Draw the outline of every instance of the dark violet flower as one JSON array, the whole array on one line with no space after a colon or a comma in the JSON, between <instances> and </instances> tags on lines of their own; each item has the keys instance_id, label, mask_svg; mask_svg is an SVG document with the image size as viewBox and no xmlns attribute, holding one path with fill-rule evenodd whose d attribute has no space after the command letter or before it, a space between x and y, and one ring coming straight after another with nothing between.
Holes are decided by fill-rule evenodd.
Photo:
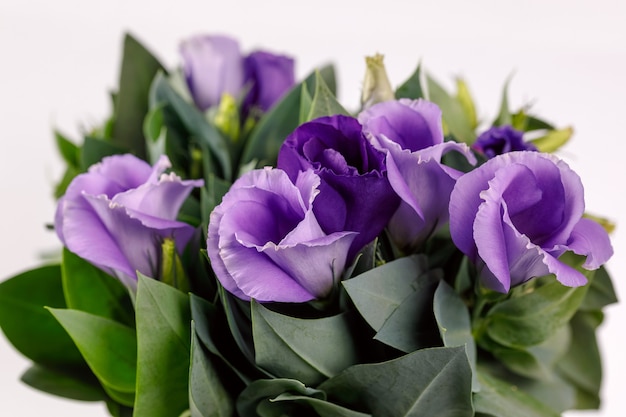
<instances>
[{"instance_id":1,"label":"dark violet flower","mask_svg":"<svg viewBox=\"0 0 626 417\"><path fill-rule=\"evenodd\" d=\"M311 206L317 201L320 178L311 170L299 173L294 184L283 170L267 168L248 172L234 183L219 205L211 213L208 231L207 248L212 267L221 284L230 292L242 299L254 299L261 302L303 302L328 296L339 281L346 263L347 253L356 233L350 232L323 233Z\"/></svg>"},{"instance_id":2,"label":"dark violet flower","mask_svg":"<svg viewBox=\"0 0 626 417\"><path fill-rule=\"evenodd\" d=\"M538 151L534 144L523 141L523 132L515 129L509 125L503 126L494 126L481 134L473 145L473 148L482 153L488 158L492 158L498 155L514 151L522 151L526 150L533 151Z\"/></svg>"},{"instance_id":3,"label":"dark violet flower","mask_svg":"<svg viewBox=\"0 0 626 417\"><path fill-rule=\"evenodd\" d=\"M374 148L367 140L358 121L352 117L339 115L315 119L300 126L287 137L278 154L278 167L286 171L293 182L301 171L312 169L321 177L320 194L315 202L313 210L323 230L327 233L343 231L359 232L350 251L349 260L383 230L392 214L398 207L399 199L391 187L387 178L384 153Z\"/></svg>"},{"instance_id":4,"label":"dark violet flower","mask_svg":"<svg viewBox=\"0 0 626 417\"><path fill-rule=\"evenodd\" d=\"M582 217L584 209L584 193L580 178L562 161L553 155L535 152L512 152L495 157L476 169L459 178L451 195L450 208L450 230L452 238L457 247L482 269L482 281L486 287L505 293L511 288L535 277L554 274L559 282L567 286L580 286L586 284L586 278L577 270L559 261L558 257L567 250L587 257L583 267L587 269L596 269L612 256L613 251L606 231L596 222Z\"/></svg>"},{"instance_id":5,"label":"dark violet flower","mask_svg":"<svg viewBox=\"0 0 626 417\"><path fill-rule=\"evenodd\" d=\"M165 174L165 170L170 167L169 159L163 155L153 167L131 154L106 157L98 164L91 166L89 171L74 178L63 197L59 201L55 217L55 229L60 239L69 250L108 273L117 277L130 288L136 288L136 270L147 276L156 277L162 242L166 239L172 239L180 255L196 231L188 224L176 220L179 209L193 188L203 185L202 180L182 180L173 173Z\"/></svg>"},{"instance_id":6,"label":"dark violet flower","mask_svg":"<svg viewBox=\"0 0 626 417\"><path fill-rule=\"evenodd\" d=\"M249 90L244 101L244 108L246 112L254 105L264 112L270 109L295 83L294 61L292 58L263 51L256 51L247 56L244 61L244 82Z\"/></svg>"},{"instance_id":7,"label":"dark violet flower","mask_svg":"<svg viewBox=\"0 0 626 417\"><path fill-rule=\"evenodd\" d=\"M391 218L387 227L390 237L402 251L411 252L417 250L424 241L448 221L448 207L450 195L457 179L462 173L441 163L442 155L450 151L460 151L473 165L476 161L466 145L453 142L444 143L441 111L436 104L423 100L414 100L402 99L395 101L388 101L376 104L359 114L359 119L371 142L378 148L387 152L386 162L389 180L394 190L402 200L397 210Z\"/></svg>"},{"instance_id":8,"label":"dark violet flower","mask_svg":"<svg viewBox=\"0 0 626 417\"><path fill-rule=\"evenodd\" d=\"M363 131L367 133L374 145L380 148L385 148L384 144L380 143L380 138L383 136L400 145L401 148L415 151L444 142L441 111L436 104L422 99L417 100L401 99L399 100L387 101L376 104L359 114L358 118L363 127Z\"/></svg>"},{"instance_id":9,"label":"dark violet flower","mask_svg":"<svg viewBox=\"0 0 626 417\"><path fill-rule=\"evenodd\" d=\"M242 61L243 59L238 42L230 37L215 35L211 36L206 35L192 37L181 43L180 50L183 60L183 69L190 92L198 108L204 110L219 103L224 92L236 98L241 92L244 80L244 75Z\"/></svg>"}]
</instances>

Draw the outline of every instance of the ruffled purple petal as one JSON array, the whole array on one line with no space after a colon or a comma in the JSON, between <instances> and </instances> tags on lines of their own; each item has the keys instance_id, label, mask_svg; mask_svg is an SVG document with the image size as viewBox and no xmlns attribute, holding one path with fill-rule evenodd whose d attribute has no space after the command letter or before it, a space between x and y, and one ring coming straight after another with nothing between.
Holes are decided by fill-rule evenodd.
<instances>
[{"instance_id":1,"label":"ruffled purple petal","mask_svg":"<svg viewBox=\"0 0 626 417\"><path fill-rule=\"evenodd\" d=\"M592 270L596 269L609 260L613 254L613 249L608 235L605 229L593 220L583 218L576 224L567 244L567 248L577 254L588 257L583 265L584 269Z\"/></svg>"},{"instance_id":2,"label":"ruffled purple petal","mask_svg":"<svg viewBox=\"0 0 626 417\"><path fill-rule=\"evenodd\" d=\"M249 89L243 105L245 111L253 106L257 106L264 112L268 110L294 85L295 81L294 60L290 57L282 55L278 55L264 51L256 51L247 56L244 60L244 81Z\"/></svg>"}]
</instances>

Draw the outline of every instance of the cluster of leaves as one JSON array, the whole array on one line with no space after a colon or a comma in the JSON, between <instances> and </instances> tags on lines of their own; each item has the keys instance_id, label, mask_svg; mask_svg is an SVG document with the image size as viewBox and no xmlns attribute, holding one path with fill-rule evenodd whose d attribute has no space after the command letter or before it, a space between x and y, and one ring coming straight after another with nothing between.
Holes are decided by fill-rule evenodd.
<instances>
[{"instance_id":1,"label":"cluster of leaves","mask_svg":"<svg viewBox=\"0 0 626 417\"><path fill-rule=\"evenodd\" d=\"M357 262L347 270L338 292L329 300L296 305L243 302L221 289L204 257L190 254L183 259L192 293L186 293L168 284L140 275L136 293L131 296L121 283L65 249L60 263L31 270L0 284L0 326L14 346L34 363L21 380L37 389L78 400L105 401L112 416L329 416L555 416L570 408L598 408L601 366L595 334L604 306L616 301L610 278L604 269L585 273L590 284L579 288L566 288L550 277L534 280L503 295L487 291L479 285L475 270L452 243L447 230L430 239L422 254L400 257L384 235L362 252ZM205 178L205 187L188 199L180 218L206 231L209 215L237 176L256 167L273 164L282 141L298 124L327 114L348 113L335 98L334 70L329 66L311 74L234 141L187 98L174 73L169 76L156 59L130 36L126 37L119 90L114 96L114 113L104 127L87 135L80 147L57 133L57 142L68 167L56 193L60 196L71 179L106 155L131 152L150 161L163 152L169 156L175 171L184 178ZM465 83L459 80L457 95L452 95L419 69L396 91L396 98L429 98L442 108L448 139L473 143L478 125L475 108ZM511 124L522 130L540 132L535 144L545 151L562 145L562 131L522 111L510 112L505 88L500 112L494 124ZM572 255L564 261L579 268L581 260Z\"/></svg>"}]
</instances>

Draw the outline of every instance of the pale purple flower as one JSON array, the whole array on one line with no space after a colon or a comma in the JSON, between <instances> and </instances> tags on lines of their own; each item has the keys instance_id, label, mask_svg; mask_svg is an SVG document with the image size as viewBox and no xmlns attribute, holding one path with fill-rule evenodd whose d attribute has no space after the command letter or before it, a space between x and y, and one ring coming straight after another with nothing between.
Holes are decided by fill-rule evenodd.
<instances>
[{"instance_id":1,"label":"pale purple flower","mask_svg":"<svg viewBox=\"0 0 626 417\"><path fill-rule=\"evenodd\" d=\"M497 155L514 151L521 151L526 150L533 151L537 151L536 146L529 142L525 142L523 138L523 132L514 128L508 124L503 126L496 126L492 127L480 135L472 146L473 148L482 153L488 158L492 158Z\"/></svg>"},{"instance_id":2,"label":"pale purple flower","mask_svg":"<svg viewBox=\"0 0 626 417\"><path fill-rule=\"evenodd\" d=\"M508 153L495 157L476 169L459 178L451 195L450 208L450 232L455 245L482 269L481 276L484 286L505 293L511 288L532 278L552 274L564 285L573 287L584 285L587 281L582 273L557 259L567 250L588 257L582 267L595 270L612 256L613 251L606 231L596 222L582 217L584 210L584 193L580 178L568 165L553 155L535 152L522 151Z\"/></svg>"},{"instance_id":3,"label":"pale purple flower","mask_svg":"<svg viewBox=\"0 0 626 417\"><path fill-rule=\"evenodd\" d=\"M108 273L117 277L130 288L136 288L137 270L145 275L157 278L162 243L164 239L173 239L180 255L196 231L192 226L176 220L180 207L194 187L202 186L203 180L182 180L173 173L165 174L165 170L171 166L167 157L162 156L154 167L132 155L127 154L107 157L84 173L74 178L68 187L65 195L59 200L55 217L55 231L67 249Z\"/></svg>"},{"instance_id":4,"label":"pale purple flower","mask_svg":"<svg viewBox=\"0 0 626 417\"><path fill-rule=\"evenodd\" d=\"M207 250L213 270L224 288L236 296L245 300L252 299L262 302L304 302L329 296L339 281L346 263L348 251L357 233L347 232L325 233L320 226L313 211L319 192L320 178L311 170L299 173L294 184L283 170L266 168L248 172L234 183L219 205L211 213L208 231Z\"/></svg>"},{"instance_id":5,"label":"pale purple flower","mask_svg":"<svg viewBox=\"0 0 626 417\"><path fill-rule=\"evenodd\" d=\"M387 178L384 153L374 148L367 140L358 121L352 117L340 115L319 118L303 124L287 137L278 154L278 167L286 171L291 179L295 180L300 171L311 169L321 177L320 193L313 208L322 229L327 233L343 231L352 231L360 233L354 241L349 258L354 256L383 230L399 203L399 199L392 189Z\"/></svg>"},{"instance_id":6,"label":"pale purple flower","mask_svg":"<svg viewBox=\"0 0 626 417\"><path fill-rule=\"evenodd\" d=\"M397 210L391 218L387 227L390 237L399 248L406 252L417 251L427 238L447 223L449 198L456 180L463 173L440 163L442 155L450 151L456 151L461 153L473 164L477 161L466 145L453 142L444 143L441 111L436 104L423 100L400 99L378 103L359 114L359 118L368 137L375 146L387 153L386 162L389 180L393 189L402 200Z\"/></svg>"},{"instance_id":7,"label":"pale purple flower","mask_svg":"<svg viewBox=\"0 0 626 417\"><path fill-rule=\"evenodd\" d=\"M242 90L244 79L243 58L237 40L226 36L212 35L200 35L188 39L181 43L180 50L183 60L183 70L191 94L197 106L202 110L219 104L223 94L227 93L234 97L238 97Z\"/></svg>"}]
</instances>

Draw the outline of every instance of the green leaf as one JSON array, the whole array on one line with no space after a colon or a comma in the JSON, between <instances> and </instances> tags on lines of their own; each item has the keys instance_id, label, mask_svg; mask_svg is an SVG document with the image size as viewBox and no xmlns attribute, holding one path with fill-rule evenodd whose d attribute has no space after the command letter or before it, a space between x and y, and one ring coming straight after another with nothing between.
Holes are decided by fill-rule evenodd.
<instances>
[{"instance_id":1,"label":"green leaf","mask_svg":"<svg viewBox=\"0 0 626 417\"><path fill-rule=\"evenodd\" d=\"M204 186L201 190L201 212L203 228L203 232L207 233L210 215L214 208L221 203L223 197L230 188L231 183L219 178L213 174L209 174Z\"/></svg>"},{"instance_id":2,"label":"green leaf","mask_svg":"<svg viewBox=\"0 0 626 417\"><path fill-rule=\"evenodd\" d=\"M478 122L476 113L476 109L468 87L465 81L460 78L456 79L457 90L457 94L456 99L460 104L466 116L469 121L471 129L474 130L478 126Z\"/></svg>"},{"instance_id":3,"label":"green leaf","mask_svg":"<svg viewBox=\"0 0 626 417\"><path fill-rule=\"evenodd\" d=\"M236 345L225 344L226 341L231 342L235 342L232 338L227 336L229 331L223 315L218 313L217 307L213 304L193 294L190 294L190 300L192 319L195 324L195 333L203 345L209 352L222 360L240 379L244 383L248 385L252 380L242 372L243 368L242 364L245 364L245 357L236 349ZM224 345L229 348L225 352L228 358L222 353ZM222 350L217 346L222 346Z\"/></svg>"},{"instance_id":4,"label":"green leaf","mask_svg":"<svg viewBox=\"0 0 626 417\"><path fill-rule=\"evenodd\" d=\"M511 125L512 123L512 115L509 106L508 93L508 89L511 79L511 75L505 82L503 89L500 107L498 115L496 119L493 124L494 126Z\"/></svg>"},{"instance_id":5,"label":"green leaf","mask_svg":"<svg viewBox=\"0 0 626 417\"><path fill-rule=\"evenodd\" d=\"M474 415L471 398L471 370L464 347L423 349L390 361L374 364L364 364L352 366L337 376L321 384L319 388L327 393L329 401L348 407L370 412L374 415L394 417L409 416L448 416L461 417Z\"/></svg>"},{"instance_id":6,"label":"green leaf","mask_svg":"<svg viewBox=\"0 0 626 417\"><path fill-rule=\"evenodd\" d=\"M573 134L573 129L570 127L562 129L549 131L546 135L540 137L532 140L530 142L535 145L540 152L544 152L549 153L554 152L560 148L567 143Z\"/></svg>"},{"instance_id":7,"label":"green leaf","mask_svg":"<svg viewBox=\"0 0 626 417\"><path fill-rule=\"evenodd\" d=\"M54 191L54 198L58 199L64 195L68 186L75 177L82 172L81 169L68 166L65 171L62 178L56 185Z\"/></svg>"},{"instance_id":8,"label":"green leaf","mask_svg":"<svg viewBox=\"0 0 626 417\"><path fill-rule=\"evenodd\" d=\"M439 281L442 277L440 273L431 272L420 276L413 283L407 295L387 319L375 335L375 339L406 353L427 347L440 346L441 342L433 312L433 297Z\"/></svg>"},{"instance_id":9,"label":"green leaf","mask_svg":"<svg viewBox=\"0 0 626 417\"><path fill-rule=\"evenodd\" d=\"M395 93L396 99L404 98L413 99L425 98L424 92L421 83L421 62L417 68L411 76L399 87L397 89Z\"/></svg>"},{"instance_id":10,"label":"green leaf","mask_svg":"<svg viewBox=\"0 0 626 417\"><path fill-rule=\"evenodd\" d=\"M189 404L192 417L229 417L233 415L234 409L234 402L225 388L220 377L220 373L216 371L211 360L204 351L201 343L195 331L192 328L191 361L189 375Z\"/></svg>"},{"instance_id":11,"label":"green leaf","mask_svg":"<svg viewBox=\"0 0 626 417\"><path fill-rule=\"evenodd\" d=\"M312 109L312 105L313 99L310 94L308 89L306 83L301 84L300 109L299 118L300 124L304 123L309 121L309 115Z\"/></svg>"},{"instance_id":12,"label":"green leaf","mask_svg":"<svg viewBox=\"0 0 626 417\"><path fill-rule=\"evenodd\" d=\"M577 389L577 401L576 408L583 409L594 409L600 406L600 398L599 394L602 380L602 368L601 357L596 338L596 329L602 321L603 317L602 313L596 312L578 312L572 319L570 323L572 334L572 342L568 351L557 363L558 372Z\"/></svg>"},{"instance_id":13,"label":"green leaf","mask_svg":"<svg viewBox=\"0 0 626 417\"><path fill-rule=\"evenodd\" d=\"M64 248L63 253L62 271L63 289L68 308L82 311L114 320L134 328L134 312L132 304L127 288L117 279L105 273L88 262Z\"/></svg>"},{"instance_id":14,"label":"green leaf","mask_svg":"<svg viewBox=\"0 0 626 417\"><path fill-rule=\"evenodd\" d=\"M220 133L217 128L208 122L203 113L193 104L188 102L177 93L164 75L159 73L155 78L150 90L150 102L153 108L162 104L165 112L170 112L178 118L184 127L194 138L200 142L201 147L205 145L220 164L222 176L228 180L232 177L233 169L231 150L230 144Z\"/></svg>"},{"instance_id":15,"label":"green leaf","mask_svg":"<svg viewBox=\"0 0 626 417\"><path fill-rule=\"evenodd\" d=\"M285 95L281 101L272 107L259 121L252 132L245 145L240 162L240 166L244 166L253 161L257 160L257 168L268 165L275 166L277 153L284 140L300 123L300 105L303 86L301 84L295 86ZM333 67L329 65L320 69L319 73L324 80L329 90L334 94L335 76ZM315 83L316 71L308 76L303 83L310 93L316 89Z\"/></svg>"},{"instance_id":16,"label":"green leaf","mask_svg":"<svg viewBox=\"0 0 626 417\"><path fill-rule=\"evenodd\" d=\"M594 276L587 293L581 305L580 309L586 311L602 310L606 306L618 302L617 296L610 277L605 267L602 266L594 272Z\"/></svg>"},{"instance_id":17,"label":"green leaf","mask_svg":"<svg viewBox=\"0 0 626 417\"><path fill-rule=\"evenodd\" d=\"M482 413L498 417L500 416L515 417L558 417L559 414L541 402L520 390L514 385L496 378L481 370L478 371L478 380L481 386L481 390L474 394L473 400L475 409L477 413Z\"/></svg>"},{"instance_id":18,"label":"green leaf","mask_svg":"<svg viewBox=\"0 0 626 417\"><path fill-rule=\"evenodd\" d=\"M376 331L380 330L387 319L398 307L407 296L411 294L412 283L427 269L427 261L425 256L413 256L401 258L370 270L351 279L341 282L359 312L371 327Z\"/></svg>"},{"instance_id":19,"label":"green leaf","mask_svg":"<svg viewBox=\"0 0 626 417\"><path fill-rule=\"evenodd\" d=\"M456 139L469 145L475 141L476 136L472 128L472 125L465 112L460 102L451 96L431 77L427 75L427 83L429 94L429 99L438 105L441 109L443 116L443 120L452 134Z\"/></svg>"},{"instance_id":20,"label":"green leaf","mask_svg":"<svg viewBox=\"0 0 626 417\"><path fill-rule=\"evenodd\" d=\"M347 115L349 114L337 100L334 94L329 89L319 71L315 71L315 90L306 122L320 117L334 115L338 114Z\"/></svg>"},{"instance_id":21,"label":"green leaf","mask_svg":"<svg viewBox=\"0 0 626 417\"><path fill-rule=\"evenodd\" d=\"M252 325L256 364L277 376L297 379L306 384L314 385L337 374L346 368L358 362L357 347L351 332L351 321L347 313L318 319L303 319L295 318L271 311L255 301L251 301Z\"/></svg>"},{"instance_id":22,"label":"green leaf","mask_svg":"<svg viewBox=\"0 0 626 417\"><path fill-rule=\"evenodd\" d=\"M28 369L21 377L21 381L33 388L54 395L75 400L84 401L101 401L106 399L106 395L93 375L49 368L35 364Z\"/></svg>"},{"instance_id":23,"label":"green leaf","mask_svg":"<svg viewBox=\"0 0 626 417\"><path fill-rule=\"evenodd\" d=\"M44 306L66 308L62 286L61 269L57 264L27 271L0 283L0 326L7 338L19 352L36 363L50 366L67 367L84 367L84 360L71 339L61 325L45 310Z\"/></svg>"},{"instance_id":24,"label":"green leaf","mask_svg":"<svg viewBox=\"0 0 626 417\"><path fill-rule=\"evenodd\" d=\"M459 295L443 280L441 280L434 294L433 309L441 337L446 347L465 346L468 358L472 371L472 382L473 390L477 391L479 387L476 377L476 345L472 333L470 316L467 307Z\"/></svg>"},{"instance_id":25,"label":"green leaf","mask_svg":"<svg viewBox=\"0 0 626 417\"><path fill-rule=\"evenodd\" d=\"M318 398L310 397L288 393L284 393L279 395L271 400L274 403L289 402L293 402L307 405L315 411L321 417L371 417L371 414L361 413Z\"/></svg>"},{"instance_id":26,"label":"green leaf","mask_svg":"<svg viewBox=\"0 0 626 417\"><path fill-rule=\"evenodd\" d=\"M125 149L100 139L85 136L83 145L81 149L80 162L82 171L86 171L91 166L101 161L104 157L119 154L123 154L129 152Z\"/></svg>"},{"instance_id":27,"label":"green leaf","mask_svg":"<svg viewBox=\"0 0 626 417\"><path fill-rule=\"evenodd\" d=\"M512 298L498 304L490 310L487 316L488 323L487 332L492 339L505 346L522 348L539 344L545 340L561 327L566 325L579 307L590 285L574 288L566 287L556 280L552 280L526 294ZM586 271L586 276L591 276L594 271Z\"/></svg>"},{"instance_id":28,"label":"green leaf","mask_svg":"<svg viewBox=\"0 0 626 417\"><path fill-rule=\"evenodd\" d=\"M115 113L111 143L121 148L127 149L139 157L145 159L146 155L146 149L143 128L144 119L148 111L150 87L154 78L159 71L164 71L163 67L153 55L134 38L127 33L124 39L124 46L119 84L119 90L115 98Z\"/></svg>"},{"instance_id":29,"label":"green leaf","mask_svg":"<svg viewBox=\"0 0 626 417\"><path fill-rule=\"evenodd\" d=\"M551 124L541 119L531 116L526 116L526 124L525 131L541 130L545 129L546 130L555 130L555 127Z\"/></svg>"},{"instance_id":30,"label":"green leaf","mask_svg":"<svg viewBox=\"0 0 626 417\"><path fill-rule=\"evenodd\" d=\"M177 416L189 408L189 377L191 338L190 329L191 318L188 296L174 288L158 281L139 274L136 301L137 339L138 343L137 362L137 392L134 406L136 416L166 417Z\"/></svg>"},{"instance_id":31,"label":"green leaf","mask_svg":"<svg viewBox=\"0 0 626 417\"><path fill-rule=\"evenodd\" d=\"M245 389L241 393L237 399L237 411L239 416L258 416L257 410L260 405L264 403L268 403L276 397L284 393L291 393L296 395L322 399L326 398L322 391L307 387L302 382L291 379L276 378L274 379L260 379L253 382ZM280 410L283 407L274 407Z\"/></svg>"},{"instance_id":32,"label":"green leaf","mask_svg":"<svg viewBox=\"0 0 626 417\"><path fill-rule=\"evenodd\" d=\"M134 329L109 319L93 315L82 311L65 309L57 309L49 308L52 314L66 330L75 343L88 365L101 382L108 393L115 393L128 394L132 397L135 387L137 344L136 335Z\"/></svg>"},{"instance_id":33,"label":"green leaf","mask_svg":"<svg viewBox=\"0 0 626 417\"><path fill-rule=\"evenodd\" d=\"M80 148L75 144L65 137L64 135L57 131L55 131L54 134L57 146L61 156L68 166L76 169L80 167L79 157L80 153Z\"/></svg>"}]
</instances>

